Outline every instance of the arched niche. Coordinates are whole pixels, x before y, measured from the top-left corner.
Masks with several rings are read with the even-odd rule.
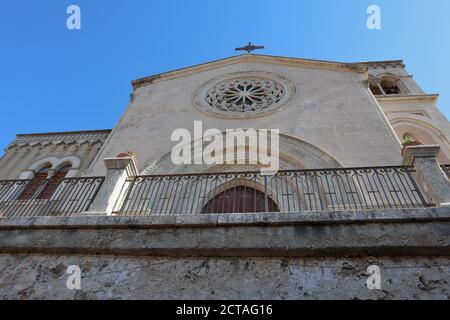
[[[450,163],[450,151],[448,147],[448,143],[443,138],[444,136],[441,131],[432,125],[423,121],[416,120],[416,119],[401,118],[391,121],[391,125],[398,136],[401,139],[408,134],[412,135],[418,139],[423,145],[437,145],[441,146],[441,151],[438,158],[438,161],[443,164]]]

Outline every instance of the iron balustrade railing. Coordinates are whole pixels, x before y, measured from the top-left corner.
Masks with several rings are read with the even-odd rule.
[[[39,181],[31,180],[18,180],[0,181],[0,217],[24,217],[47,216],[69,216],[73,214],[86,211],[95,198],[99,189],[104,181],[104,177],[88,177],[84,178],[68,178],[53,184],[48,180]]]
[[[199,174],[143,176],[133,177],[126,182],[123,195],[117,203],[115,212],[119,215],[156,215],[179,214],[223,213],[281,212],[318,211],[329,210],[333,211],[396,208],[414,208],[431,206],[426,201],[412,175],[414,169],[407,167],[378,167],[376,168],[328,169],[316,170],[299,170],[281,171],[274,175],[264,175],[259,172],[248,172]]]
[[[450,164],[446,165],[442,165],[441,167],[444,172],[449,179],[450,179]]]

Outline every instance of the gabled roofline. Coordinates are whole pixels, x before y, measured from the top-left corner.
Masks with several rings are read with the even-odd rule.
[[[209,70],[240,62],[257,62],[274,63],[288,65],[294,65],[302,67],[324,69],[339,71],[362,73],[367,73],[368,69],[366,66],[354,63],[347,63],[318,60],[295,58],[270,55],[250,54],[244,54],[226,58],[204,63],[151,76],[138,79],[132,81],[133,91],[140,87],[157,82],[171,79],[191,74],[200,71]]]

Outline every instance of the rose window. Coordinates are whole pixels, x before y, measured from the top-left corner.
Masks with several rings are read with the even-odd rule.
[[[284,86],[272,80],[266,79],[235,79],[233,80],[229,80],[212,87],[206,94],[206,101],[209,106],[225,112],[239,113],[260,111],[268,108],[280,102],[283,98],[285,94]]]

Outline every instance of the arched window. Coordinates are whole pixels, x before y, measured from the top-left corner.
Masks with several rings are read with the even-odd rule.
[[[47,165],[36,173],[32,180],[28,183],[25,189],[19,197],[19,200],[26,200],[33,199],[36,195],[40,193],[43,188],[45,188],[45,186],[47,182],[48,175],[51,168],[51,165]]]
[[[71,165],[66,165],[60,168],[50,179],[48,178],[51,167],[52,166],[48,165],[40,170],[34,177],[27,185],[25,189],[19,197],[18,200],[22,200],[41,199],[41,200],[50,199],[66,176],[68,172],[71,168]]]
[[[381,90],[380,89],[377,84],[370,84],[370,88],[371,92],[375,95],[381,95],[383,94]]]
[[[392,95],[401,94],[401,91],[399,86],[398,85],[398,79],[397,79],[393,77],[383,77],[380,82],[380,85],[382,89],[386,95]]]
[[[39,199],[50,199],[64,179],[71,168],[71,165],[65,165],[58,170],[48,182],[42,191],[38,198]]]
[[[377,80],[372,78],[373,79],[369,79],[369,83],[370,89],[374,96],[375,95],[382,95],[384,94]]]
[[[279,212],[279,209],[273,200],[265,196],[262,192],[250,187],[241,186],[226,190],[218,195],[213,199],[203,208],[202,213],[208,213],[212,214],[219,213],[249,213],[272,212]],[[267,202],[267,209],[266,206],[266,200]]]

